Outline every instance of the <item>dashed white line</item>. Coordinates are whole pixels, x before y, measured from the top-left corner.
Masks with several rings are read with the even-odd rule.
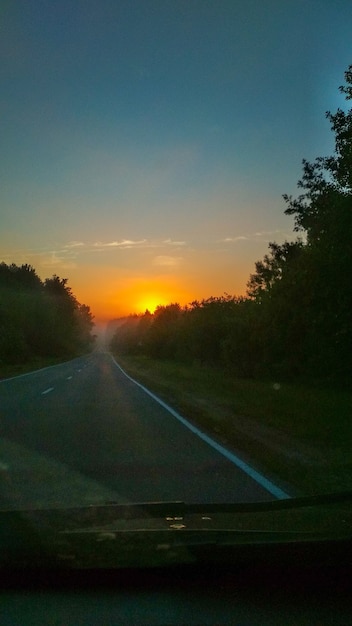
[[[58,364],[48,366],[35,370],[27,372],[26,373],[10,377],[1,379],[0,384],[9,382],[10,381],[20,378],[30,376],[44,371],[53,368],[60,367],[67,364],[72,362],[72,360],[68,361],[65,361],[61,363],[56,363]],[[83,365],[83,367],[87,367],[87,365]]]
[[[51,387],[49,388],[44,391],[43,391],[41,395],[45,395],[54,390],[54,387]]]

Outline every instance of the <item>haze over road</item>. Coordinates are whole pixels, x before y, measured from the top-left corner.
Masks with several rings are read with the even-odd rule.
[[[163,501],[178,500],[206,503],[210,502],[271,500],[276,497],[286,497],[278,488],[271,492],[188,428],[122,372],[108,353],[96,352],[89,356],[78,358],[63,364],[26,375],[1,381],[0,391],[0,502],[6,506],[41,506],[57,504],[76,505],[100,502],[113,499],[119,502]]]

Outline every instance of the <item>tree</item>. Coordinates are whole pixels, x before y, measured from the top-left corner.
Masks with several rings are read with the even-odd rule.
[[[46,279],[43,283],[31,265],[26,264],[19,266],[12,264],[0,263],[0,360],[4,363],[14,363],[26,361],[36,356],[69,356],[90,348],[94,339],[91,333],[93,326],[93,317],[88,306],[79,304],[67,283],[67,279],[62,279],[55,275],[50,279]]]
[[[74,312],[74,316],[76,328],[76,340],[78,348],[82,350],[86,350],[89,349],[96,339],[96,335],[92,335],[92,331],[94,326],[94,317],[91,312],[90,307],[84,304],[77,303],[77,305]]]
[[[180,339],[179,335],[180,321],[183,313],[181,306],[177,303],[172,303],[165,306],[159,305],[154,312],[153,318],[145,338],[146,348],[148,353],[155,358],[163,358],[172,359],[177,355],[179,346]]]
[[[265,255],[262,261],[257,261],[255,264],[256,272],[250,275],[247,285],[247,295],[251,298],[261,302],[263,298],[267,298],[270,293],[280,280],[285,279],[290,271],[292,275],[292,266],[302,253],[303,247],[303,241],[299,239],[294,242],[286,242],[280,245],[275,242],[270,242],[269,247],[270,253]]]
[[[295,217],[295,231],[306,230],[309,243],[319,238],[321,234],[325,233],[330,221],[334,217],[339,199],[344,198],[351,200],[352,188],[352,109],[346,112],[339,108],[334,115],[329,111],[325,114],[331,124],[331,128],[335,135],[335,147],[333,156],[315,158],[313,164],[303,159],[303,175],[297,186],[305,191],[295,199],[285,193],[284,198],[288,206],[285,213]],[[352,99],[352,64],[345,73],[346,85],[340,86],[339,91],[346,95],[346,100]],[[351,203],[349,206],[351,214]]]
[[[185,339],[184,344],[187,351],[188,360],[212,364],[220,364],[224,358],[224,342],[232,327],[234,319],[234,314],[239,300],[227,293],[220,297],[212,297],[198,301],[193,301],[190,306],[185,315],[184,332]]]
[[[313,375],[338,380],[348,380],[352,361],[352,287],[350,278],[352,263],[352,110],[345,112],[338,108],[336,114],[326,113],[335,136],[335,148],[333,156],[316,158],[313,164],[303,159],[303,174],[297,185],[303,192],[296,199],[284,194],[287,207],[284,213],[294,216],[294,231],[306,233],[306,244],[299,240],[281,245],[270,243],[270,253],[256,263],[256,272],[251,275],[248,285],[248,296],[262,304],[261,313],[271,329],[266,331],[271,363],[286,363],[289,371],[306,375]],[[352,65],[345,74],[347,84],[339,88],[349,101],[352,97]]]
[[[141,352],[141,341],[140,326],[142,319],[141,315],[134,314],[122,319],[118,324],[114,334],[110,342],[110,348],[120,354],[133,354],[135,355]],[[148,315],[150,316],[149,310]]]

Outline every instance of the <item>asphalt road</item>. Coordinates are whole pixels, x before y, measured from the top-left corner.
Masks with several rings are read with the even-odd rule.
[[[39,506],[65,503],[69,505],[107,501],[132,502],[181,500],[187,502],[241,502],[270,500],[285,496],[267,488],[243,470],[182,423],[121,371],[108,353],[98,352],[60,365],[0,382],[0,504],[11,506]]]

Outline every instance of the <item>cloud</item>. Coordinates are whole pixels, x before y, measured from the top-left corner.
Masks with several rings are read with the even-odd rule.
[[[186,244],[186,242],[184,241],[174,241],[169,238],[169,239],[164,240],[163,243],[167,245],[176,246],[185,246]]]
[[[154,258],[152,263],[156,266],[160,266],[164,267],[175,268],[179,266],[182,261],[182,257],[175,257],[164,255],[159,255]]]
[[[256,232],[254,233],[254,237],[259,237],[275,235],[282,232],[282,231],[279,230],[277,228],[276,230],[266,231],[262,231]]]
[[[231,237],[227,237],[218,241],[217,243],[235,243],[239,241],[252,241],[261,240],[269,242],[272,238],[278,235],[287,239],[291,237],[291,235],[289,235],[280,230],[272,230],[270,231],[258,231],[253,233]]]
[[[51,253],[41,253],[42,258],[41,265],[44,267],[55,267],[59,266],[62,269],[73,269],[77,267],[75,263],[69,259],[64,256],[60,256],[60,252],[54,251],[49,252]]]
[[[62,247],[61,249],[53,250],[47,247],[43,249],[31,248],[14,250],[11,254],[2,255],[2,260],[9,263],[14,262],[18,265],[25,263],[29,263],[37,269],[38,265],[45,268],[52,268],[57,267],[60,269],[72,269],[78,267],[74,261],[77,256],[76,251]]]
[[[71,247],[76,249],[80,247],[88,251],[101,251],[113,249],[129,249],[136,248],[140,249],[157,248],[163,248],[167,246],[179,247],[187,245],[185,241],[175,241],[170,238],[162,240],[149,240],[144,238],[136,240],[130,239],[126,239],[107,241],[101,241],[82,243],[84,242],[70,242],[70,244],[66,244],[65,248]]]
[[[187,245],[185,241],[175,241],[170,238],[164,239],[133,239],[125,238],[118,240],[113,239],[106,241],[91,241],[73,240],[59,245],[56,243],[54,248],[49,244],[40,248],[17,250],[9,254],[3,254],[2,259],[6,262],[12,262],[15,258],[18,264],[28,262],[28,258],[31,263],[40,265],[44,268],[73,269],[78,266],[83,257],[90,254],[103,254],[126,250],[154,250],[161,253],[152,260],[153,265],[172,268],[178,266],[183,257],[178,257],[167,254],[167,250],[172,249],[174,251],[179,247]]]
[[[246,240],[249,238],[246,236],[239,236],[235,237],[228,237],[219,241],[219,242],[224,243],[230,243],[242,240]]]
[[[79,247],[83,247],[85,246],[84,242],[78,241],[72,241],[63,246],[65,247],[64,248],[70,249]]]
[[[147,243],[147,239],[137,240],[131,240],[125,239],[120,241],[102,242],[99,241],[92,244],[93,248],[98,248],[103,250],[105,248],[125,248],[138,247],[142,246]]]

